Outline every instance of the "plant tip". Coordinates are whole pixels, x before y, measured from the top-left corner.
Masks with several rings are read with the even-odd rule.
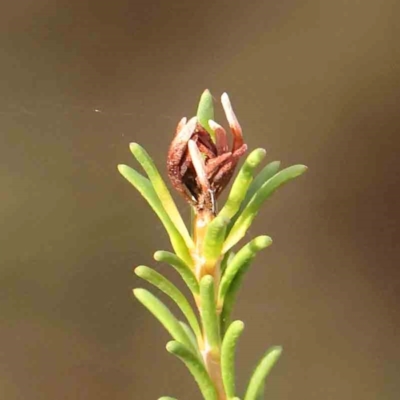
[[[119,164],[118,163],[117,168],[120,173],[124,173],[123,172],[126,168],[127,166],[124,164]]]
[[[129,145],[131,151],[137,148],[138,146],[139,148],[139,144],[135,142],[131,142]]]
[[[134,268],[134,273],[138,276],[140,277],[141,275],[142,270],[143,272],[143,266],[138,266]]]
[[[283,351],[283,347],[281,346],[273,346],[269,351],[269,353],[273,353],[277,355],[280,355]]]

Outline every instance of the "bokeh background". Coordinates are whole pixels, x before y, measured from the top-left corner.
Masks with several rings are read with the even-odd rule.
[[[156,249],[169,249],[168,239],[154,215],[133,188],[117,174],[116,163],[136,164],[127,149],[130,141],[141,142],[164,172],[166,150],[179,118],[194,115],[200,93],[208,87],[217,99],[224,90],[229,92],[250,148],[266,147],[269,161],[280,159],[285,166],[299,162],[310,166],[307,174],[281,190],[268,201],[248,237],[266,233],[272,236],[275,244],[258,258],[248,276],[234,315],[247,323],[238,354],[238,383],[242,390],[255,363],[269,345],[282,344],[285,353],[268,380],[268,399],[394,400],[399,398],[400,340],[399,200],[400,100],[399,4],[396,0],[280,1],[180,1],[116,0],[112,1],[22,0],[0,4],[0,222],[1,259],[0,266],[0,398],[6,400],[101,399],[155,399],[168,393],[181,399],[200,399],[197,388],[183,366],[163,349],[168,336],[154,319],[133,297],[130,289],[141,284],[132,272],[136,264],[156,265],[151,256]],[[158,266],[161,271],[178,281],[165,265]]]

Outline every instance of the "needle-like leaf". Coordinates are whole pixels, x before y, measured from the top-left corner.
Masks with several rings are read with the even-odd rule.
[[[231,323],[224,336],[221,349],[221,367],[223,382],[226,394],[229,399],[234,398],[236,389],[235,386],[235,353],[238,340],[243,331],[244,327],[244,323],[238,320]]]
[[[219,289],[218,299],[220,304],[223,304],[226,294],[228,291],[231,284],[235,277],[240,271],[242,269],[246,270],[258,252],[272,244],[272,240],[269,236],[259,236],[251,241],[242,248],[234,257],[225,270],[221,282]]]
[[[242,283],[244,275],[244,269],[242,269],[239,274],[236,275],[230,286],[228,291],[225,296],[222,310],[220,318],[221,330],[221,334],[224,335],[231,321],[231,316],[234,305],[236,301],[236,297]]]
[[[226,240],[223,247],[223,252],[227,251],[234,246],[237,242],[243,238],[265,200],[278,188],[287,182],[304,173],[307,169],[307,167],[303,165],[294,165],[279,172],[262,185],[260,189],[255,193],[243,211],[237,219]]]
[[[256,176],[252,182],[247,192],[244,200],[242,205],[246,206],[253,196],[261,187],[261,186],[277,173],[280,167],[280,161],[272,161],[265,166]]]
[[[203,249],[203,254],[205,258],[208,265],[214,265],[221,256],[221,252],[225,237],[226,229],[229,223],[229,219],[223,216],[219,215],[211,221],[208,225],[204,240]]]
[[[198,343],[199,342],[196,337],[193,331],[189,325],[182,321],[179,321],[179,322],[186,333],[187,335],[190,339],[192,343],[194,348],[196,348],[199,359],[203,358],[202,357]],[[201,336],[200,338],[200,342],[202,340]]]
[[[221,262],[220,268],[221,270],[221,275],[223,275],[227,267],[232,261],[235,255],[235,253],[231,250],[224,255],[224,256]]]
[[[128,166],[124,165],[118,165],[118,170],[140,193],[147,201],[151,207],[160,219],[164,226],[170,238],[173,247],[175,251],[189,266],[193,263],[187,245],[171,219],[168,215],[154,189],[150,181],[135,170]]]
[[[259,236],[243,247],[234,257],[232,261],[228,264],[221,282],[219,298],[218,304],[223,307],[221,314],[221,332],[224,333],[229,325],[231,315],[236,299],[237,294],[242,284],[244,276],[248,269],[257,252],[270,245],[272,241],[270,237],[266,236]],[[222,283],[226,274],[228,275],[224,283]],[[231,272],[227,272],[229,268]],[[235,263],[232,262],[236,259]],[[221,293],[222,290],[224,294]]]
[[[218,399],[216,390],[213,383],[210,378],[202,362],[192,353],[188,347],[179,342],[175,341],[170,341],[167,345],[167,351],[173,354],[182,360],[189,370],[193,376],[196,381],[205,400],[216,400]]]
[[[217,313],[216,308],[215,296],[214,281],[213,277],[210,275],[206,275],[201,279],[200,284],[201,315],[203,323],[203,328],[205,333],[205,337],[207,341],[207,345],[211,348],[211,352],[217,352],[219,348],[220,344],[219,326]]]
[[[257,366],[252,375],[249,382],[244,400],[257,400],[260,393],[264,389],[265,380],[269,373],[272,368],[279,358],[282,352],[282,347],[274,347],[267,351],[267,352]]]
[[[228,227],[228,234],[240,215],[256,192],[260,189],[263,184],[278,172],[280,165],[280,161],[274,161],[266,165],[260,172],[259,172],[251,183],[246,193],[239,210],[232,219]]]
[[[156,271],[146,266],[138,266],[135,270],[135,274],[145,280],[157,287],[160,290],[166,294],[175,302],[182,312],[188,321],[196,336],[197,337],[201,337],[201,332],[197,318],[192,308],[187,300],[180,290],[172,283],[166,278],[160,274]]]
[[[245,161],[233,183],[232,187],[227,200],[224,206],[220,211],[219,216],[223,216],[230,219],[237,213],[243,201],[253,179],[254,171],[265,157],[266,153],[264,149],[260,148],[251,152]]]
[[[154,259],[160,262],[164,262],[172,266],[181,276],[190,290],[194,294],[199,294],[199,285],[197,280],[194,274],[187,264],[183,260],[173,253],[166,251],[157,251],[154,255]]]
[[[169,217],[174,222],[175,226],[185,241],[188,248],[194,247],[193,241],[182,218],[170,193],[166,185],[152,159],[143,147],[136,143],[130,143],[130,150],[147,174],[152,184],[154,189]]]
[[[197,118],[198,122],[202,125],[211,136],[215,143],[215,135],[214,131],[210,128],[208,120],[214,120],[214,114],[213,99],[210,92],[207,88],[201,96],[198,107],[197,112]]]
[[[184,344],[193,351],[194,351],[192,343],[190,339],[182,327],[179,322],[167,307],[156,297],[148,291],[142,288],[138,288],[133,290],[134,295],[160,322],[171,335],[177,341]]]

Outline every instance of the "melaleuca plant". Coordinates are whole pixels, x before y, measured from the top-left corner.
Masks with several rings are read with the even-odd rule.
[[[201,97],[196,116],[187,121],[184,117],[179,123],[167,154],[167,172],[172,185],[185,199],[192,211],[191,227],[187,227],[162,177],[148,153],[137,143],[130,144],[130,150],[143,169],[147,177],[126,165],[119,165],[118,170],[143,196],[160,219],[169,237],[174,252],[158,251],[153,255],[156,261],[167,263],[175,269],[189,289],[193,301],[189,300],[175,285],[154,269],[141,265],[135,269],[136,275],[153,285],[176,303],[184,319],[177,318],[160,299],[144,288],[133,289],[134,295],[159,321],[173,338],[166,346],[168,352],[181,359],[195,379],[205,400],[259,400],[263,398],[265,379],[282,352],[281,347],[273,347],[268,350],[254,370],[244,394],[238,394],[235,384],[235,351],[238,339],[244,328],[244,323],[239,320],[231,321],[231,314],[236,298],[246,272],[257,253],[272,243],[270,236],[257,236],[236,251],[235,246],[243,239],[261,207],[269,196],[282,185],[305,172],[307,168],[303,165],[296,165],[280,170],[280,163],[276,161],[269,163],[256,173],[267,152],[261,148],[255,149],[245,159],[231,187],[227,200],[218,212],[217,202],[220,194],[232,178],[240,157],[246,153],[248,147],[244,142],[241,128],[233,111],[228,95],[223,93],[221,100],[233,138],[231,148],[228,144],[227,134],[223,127],[215,122],[212,97],[207,89]],[[173,397],[161,397],[166,400]]]

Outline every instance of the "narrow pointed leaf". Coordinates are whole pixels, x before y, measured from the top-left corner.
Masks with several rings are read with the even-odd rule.
[[[260,148],[251,152],[245,161],[233,183],[232,187],[227,200],[219,215],[232,219],[239,209],[245,197],[251,183],[253,179],[254,171],[265,157],[266,153],[264,149]]]
[[[225,283],[223,284],[228,286],[222,300],[219,300],[218,304],[222,303],[221,322],[221,330],[222,334],[225,332],[229,325],[231,320],[231,314],[236,300],[237,294],[242,285],[243,280],[246,273],[249,268],[254,257],[247,258],[249,250],[253,249],[254,255],[265,246],[266,247],[271,244],[271,239],[267,236],[258,236],[240,250],[245,252],[238,258],[238,262],[243,259],[248,261],[243,263],[234,275],[234,277],[230,284]],[[229,263],[224,275],[226,274],[229,267],[233,261]],[[239,251],[234,258],[240,253]],[[222,287],[222,280],[221,285]]]
[[[216,308],[215,296],[214,281],[213,277],[210,275],[206,275],[201,279],[200,284],[201,317],[202,317],[204,333],[212,352],[218,351],[220,344],[219,326],[217,313]]]
[[[273,161],[265,166],[256,176],[250,185],[246,193],[239,210],[232,219],[228,227],[228,233],[230,232],[237,219],[241,214],[246,207],[249,202],[256,192],[260,189],[263,184],[278,172],[280,165],[280,161]]]
[[[197,318],[192,308],[187,300],[180,290],[172,283],[165,277],[154,270],[148,267],[144,266],[138,266],[134,271],[136,275],[147,281],[155,286],[160,290],[170,297],[177,305],[180,309],[188,321],[190,325],[195,333],[196,337],[201,337],[201,332]]]
[[[235,253],[231,250],[224,255],[224,256],[221,262],[220,269],[221,267],[221,275],[223,276],[224,273],[227,267],[232,261],[235,255]]]
[[[197,354],[200,360],[202,358],[198,344],[197,338],[196,337],[193,331],[189,325],[182,321],[179,321],[180,324],[190,339],[194,348],[196,349]]]
[[[181,276],[190,290],[194,294],[199,294],[199,285],[197,280],[193,272],[185,262],[180,258],[176,255],[170,252],[166,251],[157,251],[154,255],[154,259],[160,262],[164,262],[172,266]]]
[[[181,359],[189,370],[193,376],[196,381],[205,400],[216,400],[218,399],[216,390],[202,362],[184,345],[176,341],[172,341],[167,344],[167,351]]]
[[[140,289],[134,289],[133,292],[136,298],[155,316],[175,340],[186,345],[191,349],[193,349],[192,343],[186,333],[181,326],[178,321],[168,308],[156,297],[148,291],[144,289],[138,288]]]
[[[226,394],[228,398],[234,398],[236,390],[235,385],[235,355],[237,343],[239,338],[243,331],[244,327],[244,323],[238,320],[231,323],[224,336],[221,349],[221,367],[223,382]]]
[[[225,237],[226,229],[229,223],[229,219],[222,216],[217,216],[208,225],[204,240],[203,254],[206,260],[206,263],[210,265],[214,265],[221,256],[221,252]]]
[[[265,166],[256,176],[252,182],[250,186],[248,191],[247,191],[245,199],[243,202],[246,206],[253,196],[261,187],[265,183],[277,173],[280,167],[280,161],[272,161]]]
[[[220,284],[218,298],[219,302],[223,304],[226,294],[232,282],[241,269],[246,269],[253,260],[258,252],[272,244],[272,240],[269,236],[259,236],[251,241],[240,250],[234,257],[225,270]]]
[[[222,311],[220,317],[221,335],[224,335],[231,322],[231,315],[236,301],[236,297],[239,290],[242,284],[245,270],[243,268],[236,276],[232,282],[230,286],[228,291],[225,296]]]
[[[172,245],[176,253],[190,265],[191,265],[192,261],[189,251],[184,240],[165,210],[150,181],[135,170],[128,166],[124,165],[118,165],[118,170],[140,193],[147,201],[162,222],[169,236]]]
[[[207,88],[203,93],[200,99],[197,111],[197,117],[198,121],[206,130],[211,136],[215,143],[215,135],[214,131],[210,128],[208,120],[214,120],[214,114],[213,99],[211,93]]]
[[[237,219],[226,240],[223,247],[223,252],[225,252],[234,246],[239,240],[243,238],[251,224],[265,200],[278,188],[287,182],[302,174],[306,171],[307,167],[303,165],[294,165],[279,172],[262,185],[261,187],[253,196],[246,207]]]
[[[184,222],[169,191],[166,185],[152,159],[143,147],[136,143],[130,143],[130,150],[145,171],[149,178],[157,195],[170,218],[174,222],[175,226],[185,241],[188,248],[192,248],[194,246],[192,238],[191,238]]]
[[[249,382],[244,400],[257,400],[260,392],[263,390],[266,378],[272,368],[279,358],[282,352],[282,347],[274,347],[267,351],[267,352],[258,365],[254,371],[251,377]]]

